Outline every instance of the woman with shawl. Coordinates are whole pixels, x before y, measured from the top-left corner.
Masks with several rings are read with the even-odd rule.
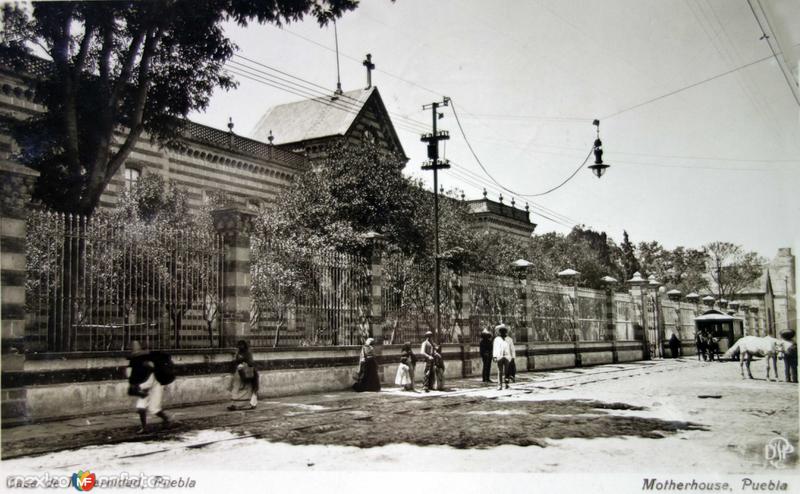
[[[378,369],[373,346],[374,338],[368,338],[362,348],[360,353],[359,362],[359,371],[356,383],[353,385],[353,389],[358,392],[369,391],[380,391],[381,387],[378,373]]]
[[[228,407],[228,410],[251,410],[256,408],[257,404],[257,394],[259,387],[259,377],[252,354],[249,349],[249,344],[244,340],[237,341],[237,352],[234,359],[234,369],[231,381],[231,403]]]
[[[129,382],[129,395],[137,397],[136,407],[140,420],[141,426],[136,433],[142,434],[146,432],[148,412],[161,418],[166,425],[169,421],[169,417],[162,411],[163,387],[155,377],[155,365],[150,352],[142,347],[139,341],[132,341],[130,361],[126,372]]]

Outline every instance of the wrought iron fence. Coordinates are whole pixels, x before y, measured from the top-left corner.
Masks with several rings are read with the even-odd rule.
[[[33,351],[88,351],[129,349],[131,341],[139,340],[150,348],[211,347],[219,344],[222,291],[222,243],[218,236],[209,232],[174,229],[156,229],[141,225],[116,224],[101,215],[92,218],[48,212],[34,212],[29,215],[26,248],[27,273],[26,298],[28,322],[26,328],[27,347]]]
[[[426,331],[435,331],[435,317],[433,271],[434,267],[432,263],[417,263],[413,258],[394,253],[383,258],[383,310],[385,321],[385,341],[389,343],[421,343]],[[465,331],[463,327],[463,281],[461,276],[446,266],[440,266],[440,341],[444,343],[461,342]]]
[[[330,251],[311,251],[294,246],[287,242],[255,242],[251,264],[253,307],[251,312],[250,341],[253,346],[329,346],[362,344],[368,336],[370,320],[369,262],[361,256]]]
[[[488,329],[492,331],[497,324],[503,323],[510,328],[510,334],[517,342],[528,341],[528,331],[526,286],[519,280],[512,278],[484,273],[470,274],[470,337],[472,344],[480,342],[480,334],[483,329]]]

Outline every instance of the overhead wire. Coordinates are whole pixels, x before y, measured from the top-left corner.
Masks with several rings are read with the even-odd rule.
[[[450,104],[460,132],[471,154],[484,172],[495,184],[508,192],[521,197],[539,197],[551,193],[560,188],[577,175],[578,171],[583,168],[592,153],[591,149],[583,161],[566,179],[556,186],[542,192],[534,193],[522,193],[511,189],[505,186],[497,180],[491,175],[478,156],[471,144],[462,125],[453,101],[451,98]]]
[[[787,75],[785,70],[779,59],[776,51],[773,47],[769,36],[766,32],[752,4],[751,0],[746,0],[747,3],[762,33],[762,37],[766,42],[787,84],[793,97],[798,105],[800,107],[800,97],[798,97],[796,90],[793,85],[793,83]],[[766,18],[766,14],[759,0],[759,5]]]
[[[327,97],[331,96],[329,89],[321,85],[290,73],[236,53],[234,56],[258,67],[254,67],[232,60],[228,62],[240,67],[256,72],[263,76],[271,78],[276,78],[287,84],[295,85],[307,91],[311,91]],[[413,126],[419,126],[421,133],[428,128],[425,123],[419,121],[398,113],[389,111],[390,114],[402,120],[406,123]],[[360,107],[362,102],[346,94],[337,95],[341,103],[349,104]],[[268,72],[262,69],[267,69],[273,72],[287,76],[300,82],[295,82]]]

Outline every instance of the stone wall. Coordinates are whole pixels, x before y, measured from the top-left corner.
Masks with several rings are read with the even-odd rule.
[[[3,410],[3,426],[130,410],[133,399],[127,395],[128,386],[124,371],[128,363],[126,352],[112,352],[100,355],[96,353],[36,354],[28,357],[19,369],[4,371],[2,375],[3,393],[15,393],[21,406]],[[289,349],[255,348],[252,353],[259,369],[261,398],[320,392],[345,391],[352,385],[358,364],[359,347],[308,348]],[[221,403],[227,401],[235,351],[219,349],[201,351],[176,350],[172,353],[178,377],[169,387],[164,399],[167,408],[209,403]],[[642,360],[642,346],[640,342],[597,342],[593,343],[545,343],[516,345],[518,373]],[[482,367],[477,347],[468,345],[443,345],[446,379],[480,376]],[[395,387],[394,380],[398,365],[401,345],[376,346],[376,352],[381,380],[385,387]],[[418,361],[415,374],[416,381],[422,383],[425,362]]]

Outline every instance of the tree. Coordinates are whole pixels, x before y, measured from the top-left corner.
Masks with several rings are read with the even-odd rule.
[[[703,246],[708,258],[708,274],[714,283],[718,298],[725,298],[730,299],[756,281],[762,275],[766,261],[754,252],[747,252],[741,246],[728,242],[712,242]]]
[[[708,257],[703,250],[694,249],[678,246],[669,253],[669,268],[664,279],[664,283],[677,289],[685,295],[691,292],[698,292],[707,289],[708,285],[708,279],[706,275],[706,268]]]
[[[624,230],[623,233],[623,241],[620,245],[622,255],[622,259],[621,259],[624,271],[624,279],[627,280],[632,278],[634,273],[640,271],[639,261],[636,257],[635,246],[630,241],[628,232]]]
[[[22,121],[9,118],[4,121],[21,148],[20,159],[41,172],[34,194],[55,210],[84,214],[93,212],[104,189],[123,164],[140,137],[146,135],[163,144],[177,136],[181,121],[192,111],[205,109],[214,88],[231,89],[236,83],[224,69],[224,63],[233,56],[236,46],[225,34],[222,24],[230,19],[244,26],[251,21],[279,24],[301,20],[311,14],[323,25],[357,6],[357,0],[267,0],[250,2],[233,0],[153,0],[144,2],[109,1],[87,2],[35,2],[31,17],[11,4],[3,7],[3,48],[18,60],[21,69],[31,46],[39,46],[53,62],[36,83],[35,94],[46,111]]]

